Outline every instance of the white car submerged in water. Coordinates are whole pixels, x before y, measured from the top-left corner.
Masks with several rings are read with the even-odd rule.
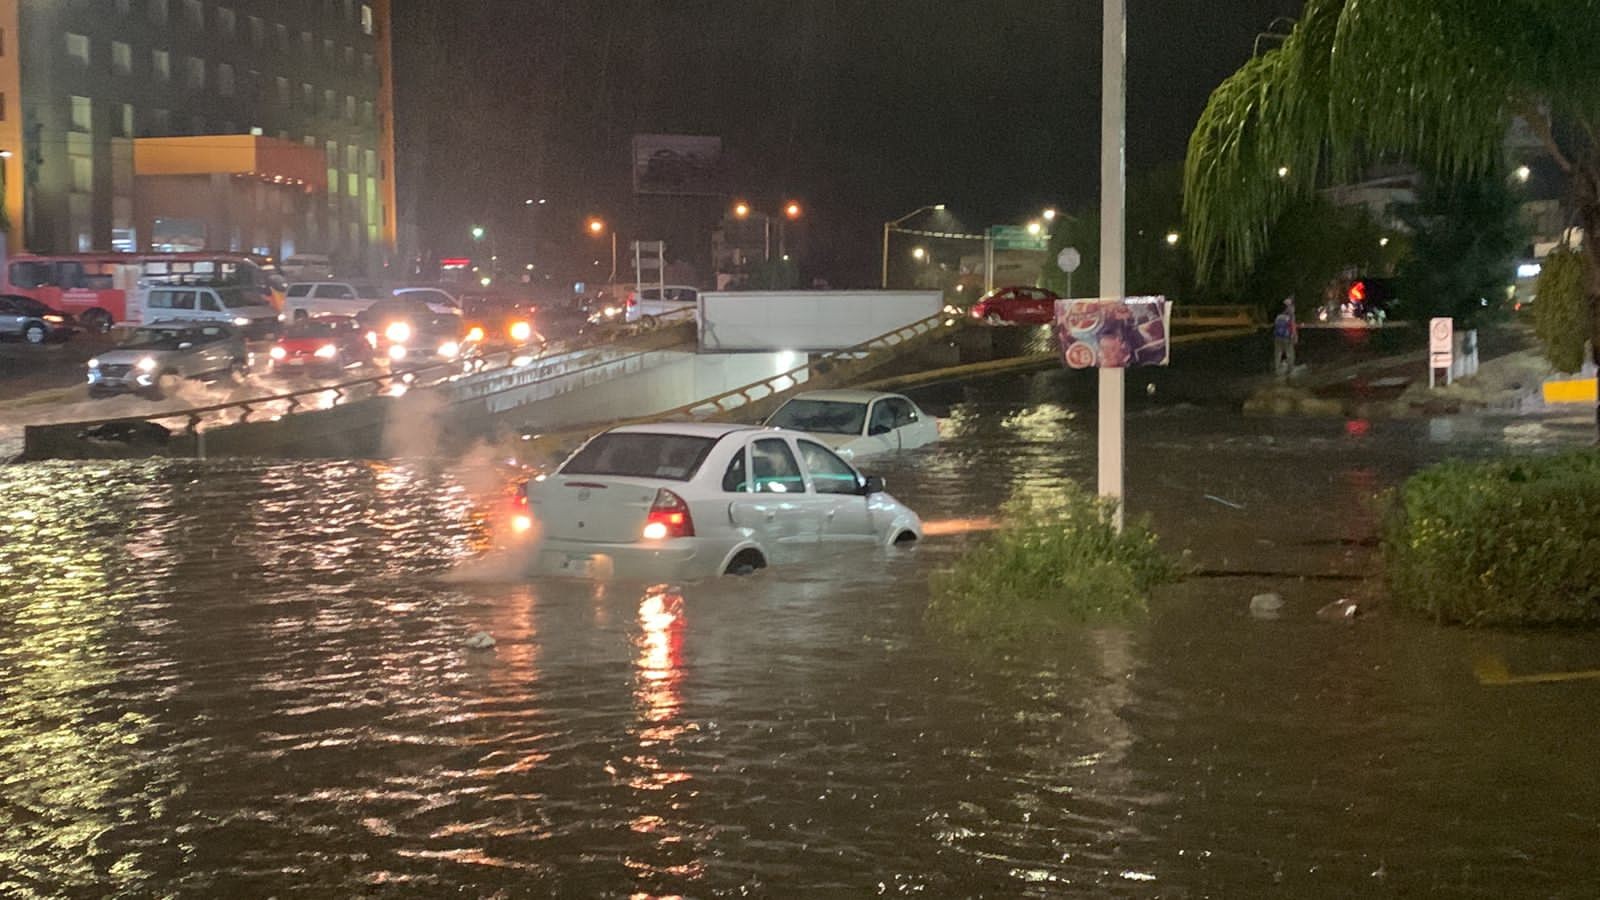
[[[748,426],[700,424],[662,424],[620,427],[595,436],[556,472],[525,485],[529,513],[537,529],[536,572],[577,577],[671,578],[739,574],[850,544],[885,547],[919,541],[924,531],[917,515],[885,492],[882,480],[863,476],[822,443],[807,435]]]
[[[787,401],[765,420],[765,426],[805,432],[827,444],[841,456],[850,460],[888,451],[917,448],[936,442],[940,435],[938,420],[923,411],[902,395],[860,390],[826,390],[800,393]]]

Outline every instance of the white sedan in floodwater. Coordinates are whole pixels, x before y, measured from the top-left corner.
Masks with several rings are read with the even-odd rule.
[[[906,397],[896,394],[857,390],[826,390],[800,393],[786,402],[764,422],[765,426],[806,432],[827,444],[845,459],[856,459],[883,452],[921,447],[936,442],[940,436],[938,420],[924,412]]]
[[[882,480],[864,476],[825,445],[808,435],[747,426],[715,424],[659,424],[620,427],[594,436],[554,473],[527,483],[524,490],[537,541],[535,572],[579,577],[678,578],[749,572],[849,545],[888,547],[918,541],[924,534],[919,516],[884,491]]]

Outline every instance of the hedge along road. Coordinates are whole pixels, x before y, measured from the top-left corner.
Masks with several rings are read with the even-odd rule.
[[[0,801],[10,810],[0,893],[239,896],[297,892],[343,897],[401,881],[423,893],[668,894],[1015,896],[1349,896],[1374,891],[1466,897],[1595,895],[1591,824],[1600,802],[1592,743],[1593,684],[1479,687],[1471,663],[1481,650],[1498,654],[1513,671],[1600,667],[1600,646],[1584,632],[1486,633],[1444,629],[1379,611],[1346,626],[1318,622],[1315,609],[1350,593],[1365,603],[1377,517],[1370,496],[1438,458],[1584,443],[1591,434],[1519,418],[1384,422],[1242,419],[1227,406],[1183,406],[1135,391],[1129,421],[1129,502],[1210,570],[1277,574],[1193,579],[1159,593],[1148,621],[1084,632],[1049,653],[995,657],[940,641],[923,627],[927,572],[954,560],[979,532],[936,537],[908,554],[840,553],[818,566],[676,587],[531,582],[480,566],[503,503],[504,474],[460,463],[177,461],[0,467],[0,683],[8,714],[0,725]],[[949,384],[915,393],[950,420],[940,445],[868,466],[932,523],[989,516],[1013,489],[1042,493],[1093,480],[1092,375],[1055,372]],[[1279,620],[1250,619],[1249,596],[1270,589],[1287,599]],[[468,650],[463,639],[481,629],[496,637],[494,650]]]

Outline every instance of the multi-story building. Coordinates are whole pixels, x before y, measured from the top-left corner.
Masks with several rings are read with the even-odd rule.
[[[54,252],[207,248],[279,255],[326,253],[353,269],[376,267],[392,252],[396,231],[393,172],[392,89],[389,0],[0,0],[0,142],[12,249]]]

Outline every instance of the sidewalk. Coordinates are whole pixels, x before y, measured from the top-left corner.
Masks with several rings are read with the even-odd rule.
[[[1477,375],[1430,389],[1424,346],[1328,369],[1299,367],[1288,381],[1265,374],[1243,408],[1247,414],[1323,416],[1358,418],[1392,418],[1416,415],[1444,415],[1474,410],[1531,411],[1544,408],[1539,390],[1550,370],[1530,330],[1514,326],[1499,326],[1482,331],[1479,353],[1480,365]]]

